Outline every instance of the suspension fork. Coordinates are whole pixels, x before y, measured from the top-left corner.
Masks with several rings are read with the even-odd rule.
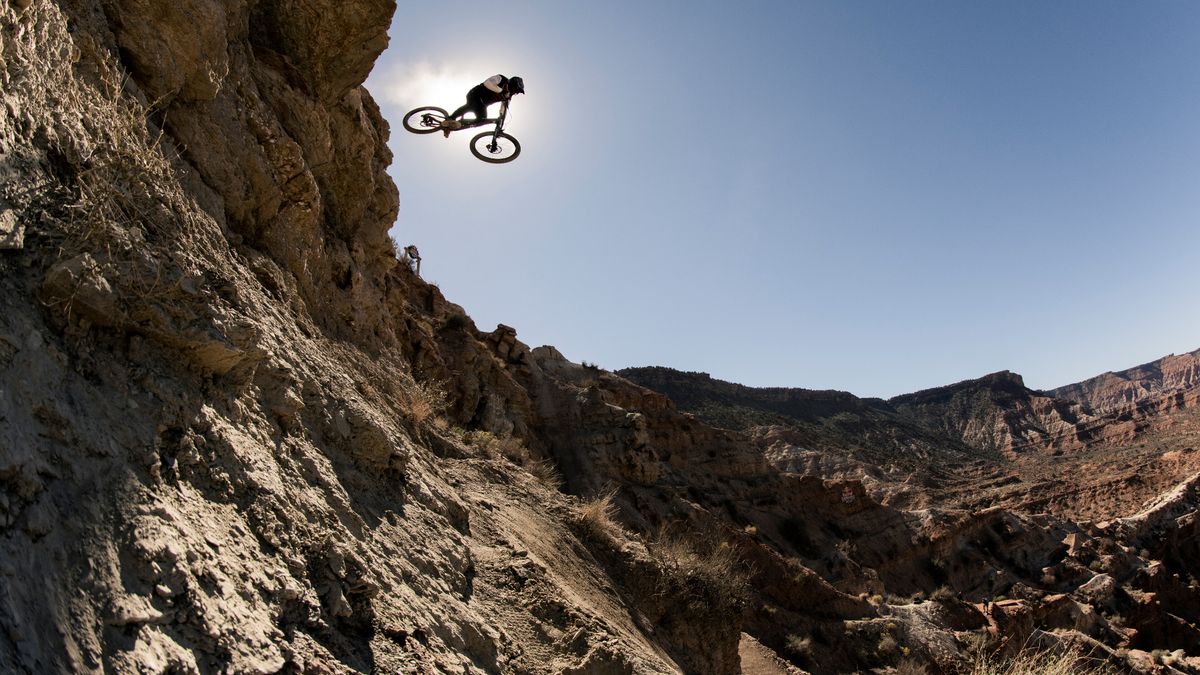
[[[504,123],[507,115],[509,100],[502,101],[502,105],[493,134],[492,143],[495,144],[499,135],[503,130]]]

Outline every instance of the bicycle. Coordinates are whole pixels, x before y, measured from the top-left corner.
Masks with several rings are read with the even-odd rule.
[[[458,120],[459,126],[453,126],[446,110],[433,106],[420,107],[407,112],[402,121],[405,129],[416,134],[428,134],[440,131],[448,133],[495,123],[495,129],[480,133],[473,137],[470,143],[470,150],[478,159],[490,163],[504,163],[512,161],[520,154],[521,147],[517,139],[502,130],[507,116],[509,100],[503,100],[498,117],[468,120]]]

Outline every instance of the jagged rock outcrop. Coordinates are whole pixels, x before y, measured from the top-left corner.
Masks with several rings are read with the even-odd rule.
[[[888,401],[898,411],[926,426],[961,440],[973,447],[997,453],[1010,454],[1028,451],[1038,452],[1071,450],[1083,447],[1088,440],[1089,418],[1079,407],[1035,392],[1027,388],[1019,375],[1005,370],[977,379],[896,397]]]
[[[1171,355],[1155,361],[1122,371],[1109,373],[1077,383],[1049,390],[1048,395],[1078,402],[1097,414],[1131,412],[1141,409],[1149,409],[1163,413],[1175,407],[1194,407],[1200,397],[1200,350],[1180,355]]]

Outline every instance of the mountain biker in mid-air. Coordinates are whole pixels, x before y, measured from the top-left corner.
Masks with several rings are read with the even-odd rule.
[[[451,114],[445,122],[444,136],[448,138],[451,131],[462,128],[463,124],[459,118],[469,111],[473,112],[476,120],[486,119],[488,106],[501,101],[510,99],[514,94],[521,94],[525,92],[523,80],[520,76],[507,77],[497,74],[469,90],[466,95],[466,103]]]

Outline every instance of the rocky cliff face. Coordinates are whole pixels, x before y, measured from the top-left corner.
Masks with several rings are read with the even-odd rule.
[[[1100,518],[1131,513],[1164,491],[1200,470],[1200,416],[1191,398],[1194,394],[1190,356],[1173,357],[1117,375],[1103,376],[1056,392],[1112,391],[1133,381],[1147,393],[1136,403],[1104,403],[1060,397],[1026,388],[1021,377],[1008,371],[883,401],[857,398],[842,392],[816,392],[800,389],[758,389],[722,382],[699,373],[682,373],[662,367],[621,370],[625,376],[666,393],[683,408],[710,423],[745,431],[778,470],[793,473],[863,480],[876,500],[913,509],[942,503],[972,508],[1000,505],[1029,510],[1049,510],[1074,517]]]
[[[1171,355],[1159,360],[1119,372],[1112,372],[1074,384],[1049,390],[1048,395],[1077,402],[1096,414],[1128,414],[1168,412],[1175,409],[1195,407],[1200,399],[1200,350],[1180,355]]]
[[[1190,483],[1137,519],[1096,526],[1000,510],[907,510],[881,502],[860,478],[782,473],[749,437],[706,424],[661,394],[613,374],[572,363],[551,347],[528,348],[508,326],[481,332],[462,310],[397,263],[386,232],[396,214],[396,191],[385,174],[387,127],[361,83],[382,46],[393,7],[389,0],[254,2],[235,0],[18,0],[0,6],[0,450],[0,665],[5,672],[300,672],[737,673],[742,645],[773,650],[813,672],[851,672],[897,665],[909,657],[949,673],[968,658],[958,633],[994,624],[994,646],[1093,638],[1106,658],[1132,663],[1115,648],[1193,648],[1188,626],[1157,617],[1155,596],[1184,613],[1195,601],[1193,557],[1167,555],[1156,533],[1189,552],[1196,496]],[[833,395],[883,437],[900,438],[894,411]],[[1000,593],[1020,600],[1003,613],[973,603]],[[1095,615],[1108,602],[1130,617],[1124,629]]]
[[[896,410],[923,425],[982,450],[1009,455],[1025,451],[1050,452],[1081,448],[1088,440],[1091,420],[1081,407],[1028,389],[1019,375],[1004,371],[977,379],[897,397],[888,401]]]

